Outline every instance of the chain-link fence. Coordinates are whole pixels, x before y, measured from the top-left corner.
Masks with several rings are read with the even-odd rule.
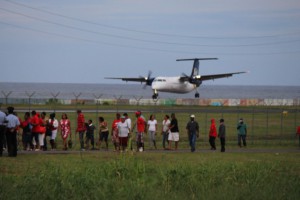
[[[189,114],[196,114],[196,119],[200,125],[200,136],[198,145],[208,145],[208,135],[211,119],[213,118],[218,122],[221,117],[225,120],[227,136],[226,138],[227,144],[235,145],[237,142],[237,131],[236,127],[239,119],[243,118],[248,128],[247,138],[248,144],[265,146],[274,144],[279,145],[298,145],[298,140],[296,136],[296,127],[300,126],[299,111],[299,99],[170,99],[146,99],[141,96],[133,96],[130,98],[125,98],[121,95],[116,95],[112,98],[103,98],[103,94],[92,94],[90,98],[83,98],[80,93],[74,93],[72,99],[60,99],[60,93],[51,93],[50,98],[37,98],[35,92],[26,93],[27,98],[10,98],[11,92],[2,92],[2,98],[0,98],[1,110],[5,110],[6,106],[11,105],[15,106],[22,119],[22,113],[33,110],[61,113],[64,112],[71,114],[72,126],[76,127],[75,111],[79,109],[83,110],[87,117],[92,119],[97,125],[99,116],[105,116],[110,124],[114,118],[114,113],[121,112],[128,112],[133,120],[135,119],[134,112],[137,110],[142,110],[146,118],[151,114],[155,114],[159,127],[159,133],[162,119],[165,114],[176,113],[180,125],[181,139],[186,147],[188,146],[187,137],[185,133],[185,126],[189,119]],[[161,135],[157,133],[157,140],[161,140]]]

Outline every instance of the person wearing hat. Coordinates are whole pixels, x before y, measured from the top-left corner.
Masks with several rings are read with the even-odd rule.
[[[5,119],[6,119],[7,122],[6,133],[7,142],[8,154],[9,157],[16,157],[17,155],[17,129],[20,124],[20,122],[18,118],[13,114],[14,112],[14,108],[12,107],[8,107],[7,110],[8,110],[8,114]]]
[[[220,138],[221,146],[221,152],[225,152],[225,144],[226,128],[224,123],[224,119],[222,119],[224,118],[220,119],[220,123],[219,128],[218,137]]]
[[[247,129],[247,125],[244,123],[243,118],[240,118],[240,119],[237,125],[238,135],[238,143],[239,147],[242,147],[241,143],[241,139],[243,142],[243,146],[246,147],[246,143]]]
[[[194,152],[195,150],[196,137],[199,137],[199,126],[198,122],[195,121],[195,115],[192,114],[190,117],[190,121],[187,123],[186,128],[189,140],[189,143],[191,148],[191,152]]]

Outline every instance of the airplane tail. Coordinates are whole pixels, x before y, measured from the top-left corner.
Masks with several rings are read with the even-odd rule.
[[[190,77],[194,77],[198,75],[199,75],[199,60],[217,60],[217,58],[193,58],[191,59],[178,59],[175,61],[194,61],[192,70],[191,75]]]

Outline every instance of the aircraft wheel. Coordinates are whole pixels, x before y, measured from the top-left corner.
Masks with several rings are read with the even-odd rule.
[[[195,98],[199,98],[200,96],[200,94],[199,93],[195,93]]]
[[[153,94],[152,98],[155,99],[159,98],[158,97],[158,94]]]

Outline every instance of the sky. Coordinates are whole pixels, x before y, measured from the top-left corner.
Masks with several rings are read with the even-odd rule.
[[[49,1],[29,0],[0,0],[0,82],[93,83],[122,83],[118,80],[108,80],[103,77],[133,77],[146,76],[150,70],[153,76],[178,76],[183,73],[191,74],[192,62],[177,62],[176,59],[189,58],[218,58],[218,60],[200,61],[200,73],[204,75],[211,74],[245,71],[250,72],[228,78],[204,82],[207,85],[288,85],[300,86],[300,0],[253,0],[249,1],[233,0],[147,0],[53,0]]]

